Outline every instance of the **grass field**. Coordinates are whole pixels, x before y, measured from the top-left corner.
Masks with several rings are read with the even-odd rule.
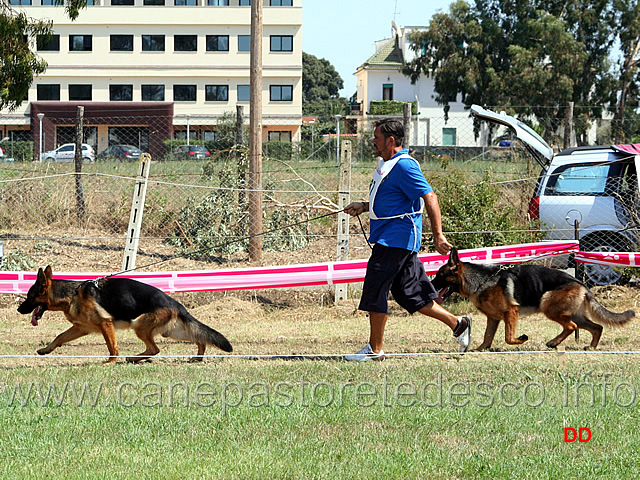
[[[565,341],[565,352],[549,352],[543,344],[558,332],[558,326],[537,316],[520,320],[517,334],[526,333],[531,340],[518,348],[504,344],[500,328],[492,353],[457,355],[451,334],[442,325],[420,316],[407,316],[395,307],[387,329],[385,349],[391,355],[386,362],[348,363],[333,355],[353,352],[366,342],[367,318],[355,311],[355,298],[333,306],[326,301],[327,292],[284,291],[251,297],[185,295],[180,298],[198,318],[224,333],[233,342],[235,357],[209,358],[202,364],[188,364],[180,355],[194,354],[194,346],[162,339],[161,356],[149,364],[102,366],[107,351],[100,336],[82,338],[44,358],[27,356],[68,326],[61,315],[48,312],[37,329],[15,311],[15,303],[4,297],[0,312],[0,428],[0,478],[170,478],[537,478],[637,478],[640,473],[637,457],[640,386],[639,360],[640,352],[640,326],[635,322],[621,329],[605,328],[599,352],[583,352],[589,336]],[[637,290],[631,286],[596,289],[597,297],[610,309],[637,308]],[[473,346],[479,344],[486,321],[465,302],[449,305],[457,313],[472,313],[475,317]],[[143,346],[129,331],[118,331],[121,354],[137,353]],[[565,428],[590,429],[589,442],[565,442]],[[313,358],[289,357],[293,355],[329,355]]]

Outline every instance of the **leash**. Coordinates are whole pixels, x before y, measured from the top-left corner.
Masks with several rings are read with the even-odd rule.
[[[369,241],[367,236],[361,219],[359,214],[356,215],[360,225],[361,231],[364,237],[367,244],[371,250],[373,250],[373,246],[372,245]]]
[[[283,226],[255,234],[242,237],[219,244],[206,249],[209,250],[207,251],[220,249],[229,245],[272,233],[289,228],[312,222],[313,221],[338,214],[343,212],[343,210],[337,210],[309,219]],[[95,280],[95,281],[112,277],[157,265],[170,261],[174,259],[183,257],[183,255],[175,255],[170,257],[143,265],[135,267],[105,276]],[[193,253],[202,253],[206,252],[202,249],[201,250],[197,250]]]

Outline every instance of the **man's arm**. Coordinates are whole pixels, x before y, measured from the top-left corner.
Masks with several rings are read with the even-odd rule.
[[[441,254],[445,254],[449,252],[452,246],[447,240],[442,231],[441,213],[436,193],[434,192],[430,192],[422,197],[424,201],[426,211],[430,221],[434,241],[434,245],[437,252]]]

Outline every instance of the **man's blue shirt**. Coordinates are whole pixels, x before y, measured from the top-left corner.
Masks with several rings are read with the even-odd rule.
[[[434,191],[423,175],[418,162],[410,158],[401,158],[379,185],[373,208],[377,217],[393,217],[404,214],[421,211],[421,197]],[[419,252],[422,238],[422,213],[415,213],[401,218],[383,219],[371,219],[369,241],[390,247],[395,247]],[[393,156],[390,161],[402,155],[408,155],[408,150],[404,149]]]

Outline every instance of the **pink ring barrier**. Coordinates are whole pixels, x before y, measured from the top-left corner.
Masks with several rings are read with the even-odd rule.
[[[605,265],[622,266],[620,267],[629,266],[639,266],[635,259],[640,255],[636,252],[585,252],[581,251],[575,254],[576,261],[583,263],[587,263]]]
[[[128,272],[122,276],[150,284],[168,293],[177,292],[212,291],[281,288],[319,286],[359,282],[363,281],[368,260],[353,260],[349,261],[253,268],[142,273],[136,272]],[[540,259],[544,257],[578,252],[578,243],[574,241],[564,242],[544,242],[474,249],[460,250],[459,255],[462,260],[479,263],[510,264]],[[15,272],[1,271],[0,276],[0,294],[25,294],[36,279],[37,272]],[[426,274],[433,275],[447,261],[448,255],[432,253],[418,256],[425,266]],[[54,271],[54,278],[80,281],[100,278],[113,273],[70,273]]]

